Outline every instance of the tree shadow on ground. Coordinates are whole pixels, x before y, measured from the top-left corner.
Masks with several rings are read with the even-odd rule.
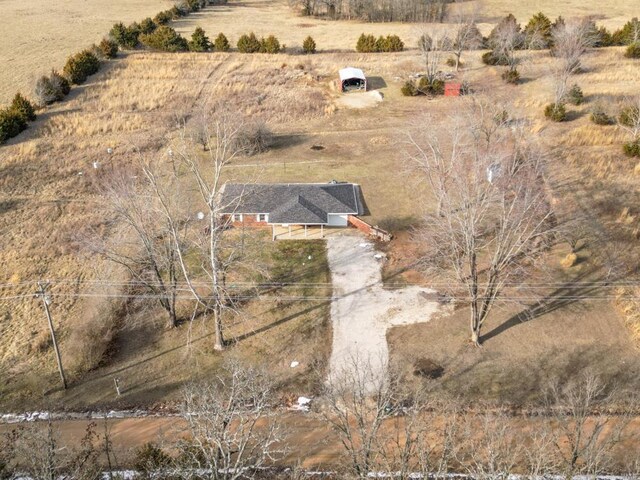
[[[607,282],[611,281],[622,280],[625,276],[617,278],[611,278],[599,277],[595,280],[585,281],[589,276],[590,272],[587,270],[575,278],[561,284],[550,293],[510,318],[494,329],[481,336],[480,341],[484,343],[493,338],[518,325],[535,319],[563,308],[575,305],[594,296],[603,294],[607,287]]]

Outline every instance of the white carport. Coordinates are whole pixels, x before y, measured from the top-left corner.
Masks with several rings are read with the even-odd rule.
[[[367,86],[366,78],[362,70],[357,68],[351,67],[346,67],[348,68],[341,69],[339,73],[341,84],[341,91],[346,92],[352,90],[366,90]]]

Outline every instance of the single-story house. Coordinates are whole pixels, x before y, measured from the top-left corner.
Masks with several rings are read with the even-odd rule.
[[[339,74],[341,86],[341,92],[347,92],[353,90],[367,90],[367,83],[365,75],[361,69],[350,67],[339,70]]]
[[[365,210],[360,185],[333,181],[329,183],[299,183],[249,184],[226,184],[221,194],[222,212],[234,225],[272,226],[275,239],[275,227],[305,226],[305,233],[308,226],[320,226],[321,230],[325,227],[348,227],[351,218],[364,214]]]

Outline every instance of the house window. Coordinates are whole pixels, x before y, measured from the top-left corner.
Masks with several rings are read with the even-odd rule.
[[[242,214],[233,214],[232,217],[232,221],[235,222],[242,222],[243,218]]]
[[[258,214],[257,217],[257,221],[260,222],[267,222],[267,214]]]

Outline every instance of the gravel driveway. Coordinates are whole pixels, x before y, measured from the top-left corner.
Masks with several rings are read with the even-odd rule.
[[[434,290],[415,286],[392,290],[383,289],[381,275],[382,259],[376,259],[376,251],[372,243],[362,235],[349,233],[344,235],[329,237],[327,241],[327,253],[333,286],[333,299],[331,307],[331,316],[333,328],[333,346],[330,361],[330,378],[337,378],[354,370],[356,365],[370,364],[372,378],[378,378],[383,372],[388,359],[387,329],[393,326],[429,321],[439,308],[439,303],[427,297],[433,298]]]

